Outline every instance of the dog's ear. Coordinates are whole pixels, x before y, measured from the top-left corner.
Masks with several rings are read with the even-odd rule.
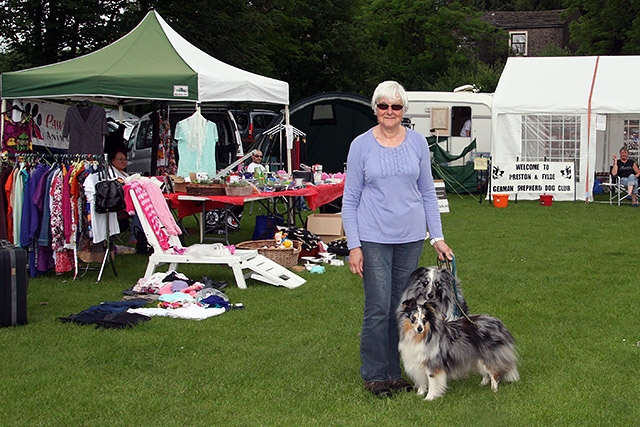
[[[408,279],[408,283],[413,283],[420,280],[421,278],[424,274],[427,268],[423,267],[419,267],[411,273]]]
[[[432,311],[436,312],[438,309],[437,305],[435,302],[431,301],[426,301],[422,306],[428,311]]]
[[[417,307],[417,302],[415,298],[410,298],[406,300],[405,299],[402,303],[402,306],[408,309],[413,309]]]
[[[456,280],[455,275],[454,277],[452,273],[449,269],[443,268],[445,269],[441,269],[441,274],[442,279],[443,279],[450,283],[455,282]]]

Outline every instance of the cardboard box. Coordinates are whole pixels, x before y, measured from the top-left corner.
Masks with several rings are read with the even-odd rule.
[[[173,175],[169,175],[169,176],[172,181],[174,192],[186,192],[186,183],[184,178],[179,176]]]
[[[324,214],[312,214],[307,217],[307,225],[306,229],[312,233],[317,235],[327,244],[332,241],[337,239],[344,238],[344,232],[341,215],[340,213],[332,214]]]

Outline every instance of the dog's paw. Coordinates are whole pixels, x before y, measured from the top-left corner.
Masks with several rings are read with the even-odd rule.
[[[419,387],[417,391],[417,394],[421,396],[424,396],[427,392],[427,390],[425,388]]]
[[[485,386],[489,384],[490,380],[490,379],[489,375],[484,375],[480,384],[480,386]]]
[[[431,401],[432,401],[442,396],[435,393],[428,393],[425,398],[424,400]]]

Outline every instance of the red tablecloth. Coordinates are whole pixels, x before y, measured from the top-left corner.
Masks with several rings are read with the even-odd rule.
[[[315,210],[319,207],[331,202],[342,196],[344,188],[344,181],[336,184],[323,184],[312,187],[316,190],[316,194],[312,195],[306,197],[307,204],[311,210]]]
[[[245,202],[276,197],[287,196],[301,196],[305,198],[309,207],[313,210],[338,198],[343,194],[344,182],[336,184],[324,184],[316,186],[310,185],[304,188],[292,190],[273,192],[264,192],[247,196],[195,196],[206,198],[206,210],[222,207],[229,204],[238,205],[243,205]],[[165,194],[165,198],[172,209],[177,209],[179,218],[195,214],[202,212],[202,200],[184,200],[184,196],[189,196],[184,191],[175,193]]]

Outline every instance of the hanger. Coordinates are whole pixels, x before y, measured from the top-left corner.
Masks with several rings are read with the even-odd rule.
[[[25,112],[24,110],[17,105],[15,104],[13,104],[10,108],[3,112],[2,114],[6,114],[12,111],[18,111],[24,114]]]

